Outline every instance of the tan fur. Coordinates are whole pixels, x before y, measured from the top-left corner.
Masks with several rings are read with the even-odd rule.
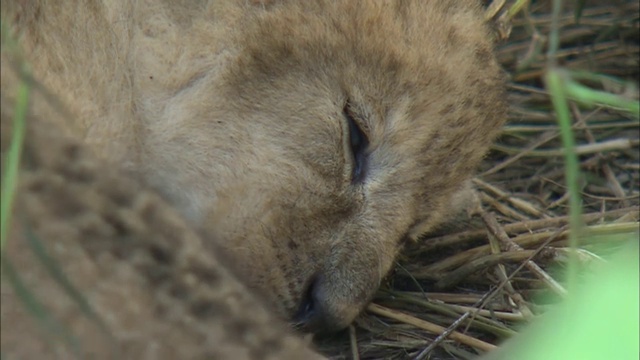
[[[97,155],[120,166],[156,189],[197,227],[219,241],[221,255],[237,266],[251,286],[260,290],[284,318],[294,318],[311,286],[316,308],[327,328],[340,328],[349,324],[370,299],[393,262],[403,240],[429,231],[442,222],[454,194],[464,186],[504,119],[501,72],[492,55],[491,41],[475,1],[440,0],[436,1],[204,1],[121,1],[77,2],[2,1],[3,15],[15,23],[35,75],[59,96],[79,121],[56,120],[85,141]],[[369,141],[366,177],[360,185],[351,183],[351,162],[343,109],[348,101]],[[43,117],[46,111],[35,109],[35,115]]]
[[[0,350],[4,359],[119,359],[143,360],[208,359],[232,360],[269,359],[276,360],[321,359],[279,322],[258,299],[224,267],[205,242],[159,197],[94,157],[77,141],[65,136],[45,118],[30,116],[19,176],[20,183],[9,240],[3,254],[0,316],[1,324]],[[1,111],[2,154],[5,159],[11,139],[14,103],[4,86]],[[39,254],[38,243],[90,305],[91,311],[84,310],[81,303],[67,292]],[[46,317],[28,312],[25,302],[12,284],[12,269],[45,310]],[[15,82],[10,67],[3,63],[3,85]],[[38,106],[46,103],[37,89],[32,90],[31,103]]]

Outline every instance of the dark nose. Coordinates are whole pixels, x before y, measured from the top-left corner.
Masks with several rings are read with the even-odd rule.
[[[295,326],[302,331],[323,334],[334,332],[342,329],[344,326],[339,325],[340,322],[327,310],[327,297],[326,290],[321,278],[315,278],[310,283],[300,303],[299,308],[294,318]]]

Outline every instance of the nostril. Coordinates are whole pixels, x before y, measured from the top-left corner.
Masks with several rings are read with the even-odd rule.
[[[314,296],[314,289],[316,285],[317,281],[314,279],[312,279],[307,286],[302,298],[297,312],[294,319],[296,326],[306,329],[310,324],[317,321],[315,318],[317,317],[316,310],[316,302]]]
[[[298,310],[294,318],[294,323],[295,327],[306,332],[312,332],[317,334],[334,332],[342,329],[348,325],[356,314],[352,314],[348,312],[349,308],[336,307],[334,299],[329,298],[330,285],[322,275],[311,279],[306,289],[300,302]]]

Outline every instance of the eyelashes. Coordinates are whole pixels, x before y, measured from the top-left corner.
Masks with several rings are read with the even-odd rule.
[[[369,140],[355,119],[357,119],[348,102],[343,109],[343,113],[347,123],[349,143],[349,147],[348,151],[350,151],[352,162],[352,183],[361,183],[364,179],[366,172],[366,164],[367,156],[366,151],[369,144]]]

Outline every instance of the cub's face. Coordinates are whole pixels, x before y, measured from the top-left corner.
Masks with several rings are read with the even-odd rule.
[[[248,9],[246,19],[227,33],[232,45],[221,61],[186,84],[169,99],[160,117],[168,120],[149,126],[144,173],[179,209],[214,236],[218,252],[270,300],[284,317],[315,329],[333,330],[347,326],[369,301],[392,264],[404,240],[416,236],[440,223],[452,196],[470,176],[504,117],[499,70],[492,56],[490,41],[475,7],[456,1],[341,2],[284,4]]]

